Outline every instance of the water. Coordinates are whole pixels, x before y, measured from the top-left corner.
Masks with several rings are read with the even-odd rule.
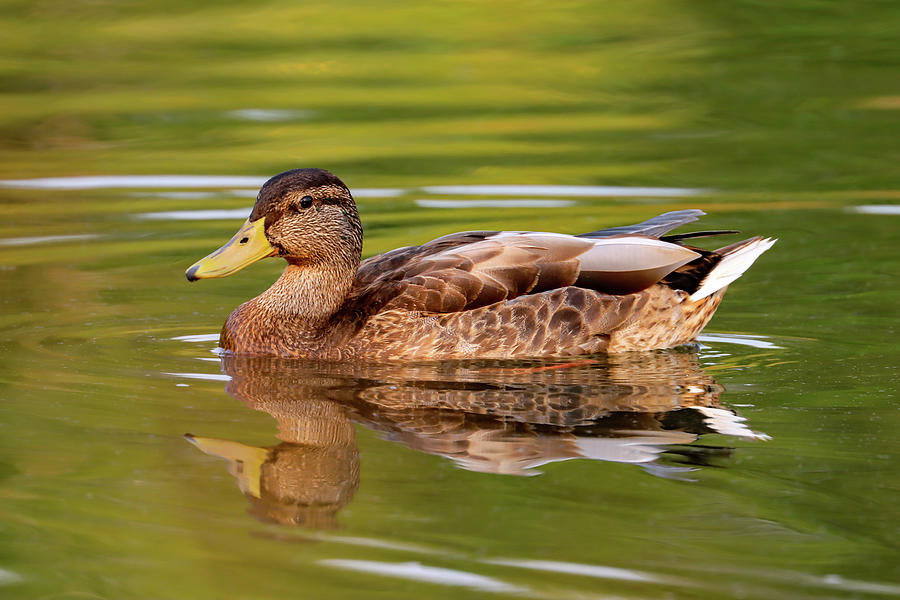
[[[899,596],[897,392],[898,220],[896,6],[789,2],[770,9],[743,2],[697,8],[650,1],[635,5],[421,6],[263,3],[255,6],[54,4],[10,5],[0,11],[8,60],[0,65],[0,286],[0,597],[29,598],[871,598]],[[731,228],[781,239],[731,290],[696,347],[591,360],[350,365],[222,358],[214,352],[217,332],[230,309],[268,286],[281,266],[266,260],[228,279],[187,284],[182,271],[234,234],[264,177],[294,166],[330,167],[354,189],[366,231],[366,255],[475,227],[576,232],[634,222],[664,211],[695,207],[708,211],[701,228]]]

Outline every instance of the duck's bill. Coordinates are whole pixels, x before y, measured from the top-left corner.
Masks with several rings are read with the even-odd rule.
[[[232,464],[232,474],[236,476],[239,486],[244,493],[249,493],[256,497],[260,497],[260,489],[261,467],[268,460],[270,453],[269,449],[245,445],[240,443],[224,439],[201,437],[190,434],[185,434],[185,438],[206,454],[226,459]]]
[[[253,221],[247,220],[229,242],[214,252],[192,265],[186,272],[186,276],[189,281],[195,281],[199,279],[226,277],[263,258],[277,254],[276,250],[269,244],[264,232],[264,217]]]

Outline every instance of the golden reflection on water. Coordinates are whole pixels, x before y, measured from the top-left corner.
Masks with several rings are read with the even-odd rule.
[[[251,408],[269,413],[278,422],[279,445],[261,448],[229,440],[188,435],[188,439],[205,453],[229,460],[230,471],[250,503],[250,513],[261,520],[315,528],[336,528],[338,511],[351,501],[360,481],[360,459],[353,424],[360,424],[412,449],[449,458],[463,469],[505,475],[534,475],[536,466],[576,458],[635,464],[657,475],[676,477],[687,469],[658,462],[663,452],[683,463],[703,464],[712,456],[729,452],[729,448],[686,447],[704,433],[716,432],[757,439],[766,436],[752,432],[734,412],[719,405],[722,386],[700,367],[696,353],[678,350],[602,357],[573,362],[551,361],[473,361],[395,365],[301,361],[269,358],[223,357],[223,370],[231,378],[225,390]]]

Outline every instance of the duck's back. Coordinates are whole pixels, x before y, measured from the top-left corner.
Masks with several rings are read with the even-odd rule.
[[[662,215],[640,224],[603,230],[577,236],[553,233],[480,231],[457,233],[442,237],[420,246],[401,248],[361,262],[350,299],[375,311],[398,309],[442,313],[470,310],[529,294],[536,294],[570,286],[621,295],[647,288],[675,269],[702,256],[702,251],[659,239],[659,235],[679,225],[696,220],[701,211],[687,210]]]
[[[720,302],[725,287],[772,244],[756,238],[712,252],[688,247],[658,237],[679,225],[695,220],[701,211],[680,211],[659,216],[640,224],[575,236],[527,232],[466,232],[440,238],[422,246],[399,249],[363,262],[346,308],[360,319],[360,328],[347,347],[354,354],[386,358],[446,358],[569,355],[663,348],[691,341],[708,322]]]

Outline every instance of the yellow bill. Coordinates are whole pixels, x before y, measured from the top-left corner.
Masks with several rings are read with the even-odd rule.
[[[269,244],[264,232],[265,218],[260,218],[255,221],[247,220],[229,242],[214,252],[192,265],[186,272],[186,276],[189,281],[195,281],[199,279],[226,277],[263,258],[277,254],[276,250]]]
[[[242,492],[260,498],[260,489],[261,467],[269,458],[270,450],[266,448],[255,447],[224,439],[201,437],[190,434],[185,434],[185,438],[206,454],[223,458],[229,462],[229,470],[236,479]]]

